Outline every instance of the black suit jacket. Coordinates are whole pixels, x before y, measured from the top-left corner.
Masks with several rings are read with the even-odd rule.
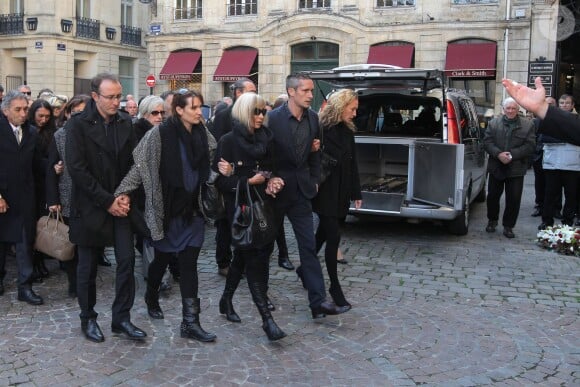
[[[219,141],[222,136],[231,131],[232,125],[232,115],[233,103],[230,106],[217,112],[213,120],[213,130],[212,134],[214,135],[216,141]]]
[[[65,161],[73,182],[71,199],[70,238],[72,242],[82,246],[109,246],[114,244],[113,216],[107,211],[115,199],[113,194],[116,188],[130,169],[133,163],[132,151],[136,142],[131,120],[128,114],[120,112],[114,118],[114,124],[116,128],[118,153],[114,149],[106,135],[104,127],[97,111],[95,103],[91,100],[83,112],[72,117],[66,122],[66,144]]]
[[[7,212],[0,215],[0,242],[21,242],[23,225],[26,229],[29,244],[34,240],[36,220],[35,207],[35,183],[41,173],[41,155],[39,150],[37,134],[30,131],[27,123],[21,126],[22,139],[19,145],[6,116],[0,115],[0,192],[9,207]]]
[[[313,110],[308,110],[305,117],[308,121],[309,126],[308,140],[304,148],[299,151],[297,156],[294,139],[290,129],[289,122],[292,116],[287,103],[268,113],[268,126],[273,134],[274,174],[282,178],[285,183],[284,187],[278,195],[280,203],[296,199],[296,194],[300,192],[308,199],[314,198],[318,192],[316,186],[320,180],[320,152],[311,152],[311,146],[314,139],[318,138],[319,128],[318,116]]]

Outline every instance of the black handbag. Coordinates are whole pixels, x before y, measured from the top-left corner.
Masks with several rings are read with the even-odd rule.
[[[219,174],[212,170],[208,179],[205,183],[201,185],[198,197],[198,202],[199,208],[205,218],[208,219],[217,220],[225,217],[226,213],[223,195],[215,186],[215,182],[219,176]]]
[[[322,184],[331,174],[337,165],[338,163],[337,159],[330,155],[329,153],[325,152],[324,148],[323,135],[324,129],[321,129],[321,139],[320,137],[321,143],[321,171],[320,184]]]
[[[236,192],[234,216],[232,222],[232,245],[236,248],[244,249],[253,248],[261,248],[273,242],[277,235],[274,211],[267,201],[264,201],[256,188],[253,188],[255,198],[252,197],[248,182],[240,180],[237,185]]]

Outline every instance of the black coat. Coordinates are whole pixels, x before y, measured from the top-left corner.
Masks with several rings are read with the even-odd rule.
[[[347,127],[343,123],[329,128],[323,128],[323,141],[324,151],[337,160],[337,164],[328,177],[320,186],[317,196],[313,200],[313,208],[315,212],[322,215],[343,218],[347,215],[348,210],[351,200],[358,200],[362,199],[356,155],[355,150],[354,133]]]
[[[22,237],[22,226],[26,228],[29,244],[34,240],[36,220],[35,207],[35,183],[41,173],[42,165],[37,135],[30,131],[27,124],[22,125],[22,138],[20,146],[6,117],[1,114],[0,119],[0,192],[9,207],[6,213],[0,214],[0,242],[20,242]]]
[[[550,106],[544,119],[540,123],[539,128],[539,132],[561,140],[574,145],[580,146],[580,115],[567,112],[556,107]]]
[[[287,103],[268,113],[268,126],[273,132],[273,151],[276,159],[274,171],[276,176],[281,177],[284,181],[284,188],[277,196],[280,202],[287,202],[292,201],[296,198],[296,194],[300,192],[308,199],[314,198],[317,193],[316,185],[320,182],[320,152],[311,152],[311,146],[314,139],[318,138],[319,128],[318,117],[316,113],[309,109],[306,113],[309,129],[307,145],[299,151],[300,157],[296,156],[295,142],[289,126],[290,114]]]
[[[217,142],[222,136],[228,133],[232,130],[232,114],[233,104],[232,104],[226,108],[219,111],[215,114],[212,125],[212,134]]]
[[[130,115],[120,112],[116,115],[110,125],[114,125],[116,134],[117,154],[112,143],[106,134],[102,119],[96,109],[95,102],[91,99],[83,112],[73,116],[66,123],[66,163],[73,183],[71,199],[70,238],[72,242],[82,246],[109,246],[114,244],[113,216],[107,211],[114,201],[114,191],[133,164],[132,151],[136,143]]]

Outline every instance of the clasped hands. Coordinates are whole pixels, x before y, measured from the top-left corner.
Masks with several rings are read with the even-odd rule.
[[[118,217],[126,217],[130,210],[130,198],[127,194],[122,194],[116,197],[114,201],[109,208],[108,211],[111,215]]]
[[[511,153],[506,151],[507,152],[503,152],[499,153],[497,157],[501,163],[502,162],[505,165],[510,163],[512,160],[512,158]]]

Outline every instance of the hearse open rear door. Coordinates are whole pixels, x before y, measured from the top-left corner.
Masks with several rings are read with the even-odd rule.
[[[407,201],[412,200],[461,210],[463,205],[464,187],[463,167],[464,145],[460,144],[437,143],[431,142],[417,142],[410,144]]]

